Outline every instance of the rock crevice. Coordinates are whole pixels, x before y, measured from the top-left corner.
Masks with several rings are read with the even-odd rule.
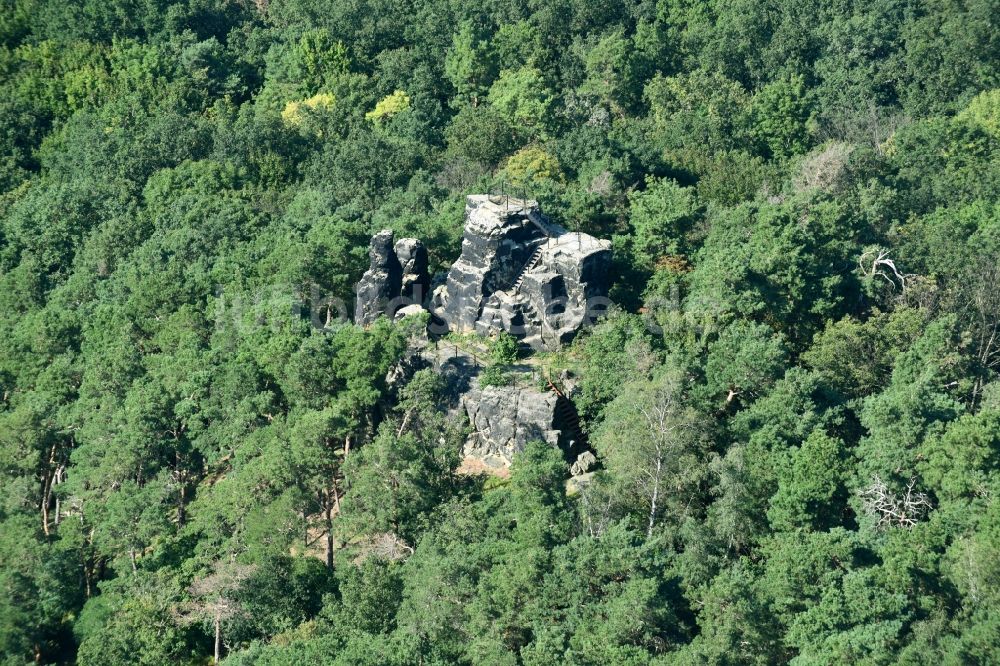
[[[356,287],[355,323],[366,327],[381,316],[394,317],[397,311],[411,305],[419,305],[426,299],[429,283],[427,253],[422,241],[412,238],[404,238],[394,243],[394,233],[387,228],[374,235],[371,240],[369,250],[370,266]]]

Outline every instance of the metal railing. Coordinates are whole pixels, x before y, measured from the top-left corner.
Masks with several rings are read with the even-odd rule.
[[[492,187],[488,190],[487,195],[488,199],[495,205],[503,204],[505,214],[509,214],[509,205],[512,198],[522,201],[533,200],[534,198],[528,188],[524,186],[516,186],[509,182],[506,178],[502,178],[497,186]]]

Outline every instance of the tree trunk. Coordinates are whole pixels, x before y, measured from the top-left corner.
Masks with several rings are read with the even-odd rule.
[[[53,467],[56,457],[56,446],[54,443],[50,450],[50,454],[43,477],[43,485],[41,505],[42,521],[43,531],[46,536],[50,535],[49,524],[49,510],[50,506],[54,473]]]
[[[339,516],[341,511],[339,499],[339,492],[336,480],[336,471],[331,476],[331,486],[327,494],[326,503],[326,513],[327,565],[328,569],[333,569],[333,554],[335,546],[335,542],[333,534],[333,511]]]
[[[87,599],[91,598],[92,592],[92,566],[84,555],[83,562],[83,570],[85,594],[85,598]]]
[[[334,541],[332,531],[332,504],[329,497],[327,497],[325,509],[326,527],[326,566],[329,570],[333,570],[333,553]]]
[[[187,475],[182,465],[180,451],[175,452],[175,467],[174,471],[178,484],[177,524],[179,529],[183,527],[186,519],[186,481]],[[175,434],[175,440],[179,437]]]
[[[49,506],[51,491],[50,479],[47,477],[44,482],[43,491],[43,495],[41,507],[43,531],[46,536],[49,536],[50,532],[49,527]]]
[[[220,617],[217,612],[214,619],[214,659],[213,664],[218,665],[220,661],[221,631],[221,626]]]
[[[662,458],[658,456],[656,462],[656,470],[654,478],[653,493],[652,492],[651,503],[647,532],[647,538],[651,537],[657,510],[660,478],[662,463]]]
[[[65,468],[65,464],[60,464],[56,469],[53,477],[52,488],[56,485],[60,485],[64,480]],[[60,523],[61,506],[60,499],[57,495],[54,501],[54,511],[53,522],[58,527]]]
[[[178,528],[182,528],[184,526],[186,517],[185,507],[186,499],[186,488],[182,479],[182,481],[179,490],[179,494],[177,512],[177,516]]]

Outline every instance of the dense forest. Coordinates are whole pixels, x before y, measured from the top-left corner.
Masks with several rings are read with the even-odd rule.
[[[993,664],[1000,662],[1000,37],[997,0],[33,0],[2,0],[0,15],[0,661],[4,664],[561,664]],[[424,239],[435,271],[458,256],[466,194],[527,193],[565,227],[614,240],[613,311],[552,358],[579,378],[578,407],[601,469],[583,492],[566,493],[567,461],[558,449],[534,443],[515,459],[509,479],[456,473],[466,424],[445,415],[440,378],[426,370],[397,392],[385,380],[415,331],[383,319],[366,329],[330,316],[330,301],[350,302],[374,231],[385,228]]]

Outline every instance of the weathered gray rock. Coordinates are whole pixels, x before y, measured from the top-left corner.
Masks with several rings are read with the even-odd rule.
[[[523,450],[529,441],[542,440],[556,447],[561,445],[562,431],[557,427],[556,418],[557,395],[550,393],[540,393],[534,389],[489,386],[484,388],[474,387],[462,396],[461,401],[469,417],[473,431],[466,443],[464,453],[468,456],[474,456],[490,466],[509,466],[515,454]]]
[[[536,348],[554,348],[567,341],[595,315],[592,302],[607,298],[611,242],[580,233],[571,233],[545,219],[535,201],[480,195],[467,197],[462,253],[429,299],[433,325],[460,332],[492,333],[503,329]],[[469,419],[472,432],[465,446],[465,453],[482,461],[488,467],[507,467],[530,440],[542,440],[573,456],[586,446],[576,413],[555,393],[515,387],[480,387],[477,378],[482,360],[454,346],[432,344],[425,335],[410,336],[411,353],[385,377],[392,395],[422,367],[432,367],[446,379],[449,413]],[[395,241],[391,230],[382,230],[370,240],[370,266],[357,286],[356,323],[367,326],[383,315],[399,320],[423,312],[430,287],[427,250],[418,239],[406,238]],[[596,460],[589,452],[577,457],[573,472],[585,475]]]
[[[428,256],[426,248],[420,240],[412,238],[404,238],[396,242],[394,250],[402,272],[400,292],[400,296],[411,304],[422,304],[429,294]]]
[[[585,443],[579,440],[578,420],[556,393],[540,391],[533,387],[481,387],[478,378],[482,363],[453,343],[428,343],[417,351],[426,365],[444,378],[449,416],[468,421],[472,429],[463,448],[464,457],[476,460],[488,469],[500,470],[510,466],[515,455],[531,440],[542,440],[568,454],[576,454]]]
[[[603,312],[609,304],[607,300],[611,262],[610,242],[574,232],[551,238],[544,243],[538,265],[526,273],[519,290],[523,300],[529,304],[525,311],[539,313],[539,324],[536,330],[541,342],[535,347],[552,348],[567,342],[585,325]]]
[[[541,232],[528,218],[529,207],[537,208],[537,204],[513,199],[493,199],[485,195],[474,195],[467,198],[461,255],[450,269],[444,290],[438,291],[440,316],[456,331],[467,332],[475,330],[483,305],[490,294],[511,285],[533,253]]]
[[[397,310],[394,315],[394,320],[398,321],[404,318],[421,314],[428,312],[424,307],[418,304],[410,304],[402,307]]]
[[[574,476],[580,476],[589,472],[596,465],[597,460],[593,453],[589,451],[583,451],[578,457],[571,467],[571,474]]]
[[[379,232],[372,237],[369,250],[370,266],[356,287],[357,297],[355,312],[355,323],[366,327],[383,315],[392,316],[393,301],[399,297],[402,281],[402,270],[393,246],[393,232],[387,229]]]
[[[404,238],[394,243],[393,232],[387,229],[379,232],[372,237],[369,250],[370,266],[356,286],[357,298],[355,310],[355,324],[368,326],[381,316],[396,317],[398,310],[407,309],[407,315],[415,311],[407,306],[416,306],[421,308],[428,295],[430,281],[428,273],[428,260],[426,248],[418,239]]]
[[[580,233],[571,233],[545,219],[535,201],[477,195],[467,197],[466,216],[461,255],[451,268],[445,284],[435,289],[430,309],[454,331],[487,333],[504,329],[535,348],[554,348],[571,339],[574,334],[605,307],[611,256],[611,242]]]

